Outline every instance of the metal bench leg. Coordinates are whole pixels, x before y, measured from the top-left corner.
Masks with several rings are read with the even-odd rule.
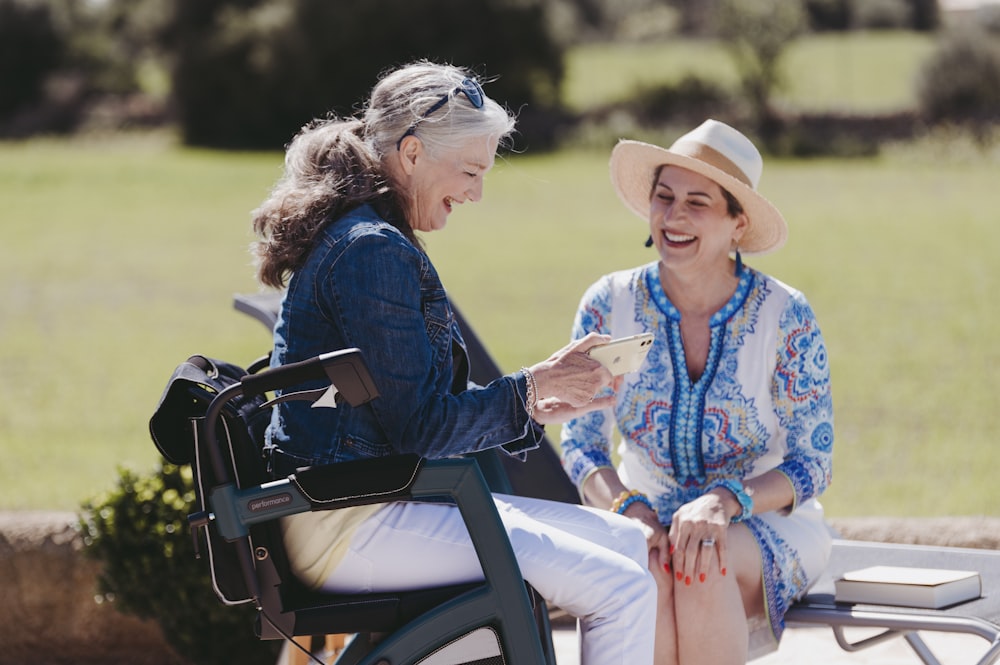
[[[856,652],[861,650],[905,635],[905,631],[892,630],[888,630],[873,636],[853,642],[847,639],[844,630],[845,626],[835,625],[831,627],[838,644],[844,651],[851,652]]]
[[[902,637],[926,665],[942,665],[916,631],[887,630],[867,638],[852,642],[846,638],[843,626],[833,626],[832,628],[838,645],[847,652],[856,652],[896,638]]]
[[[977,665],[990,665],[996,662],[1000,657],[1000,638],[998,638],[992,642],[990,647],[978,662]]]
[[[926,665],[940,665],[940,661],[933,654],[917,632],[909,632],[905,634],[905,638],[911,647]]]

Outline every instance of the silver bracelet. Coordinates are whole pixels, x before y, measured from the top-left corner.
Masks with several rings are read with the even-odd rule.
[[[531,371],[526,367],[520,368],[526,380],[526,410],[529,418],[533,418],[534,410],[537,404],[538,399],[535,379]]]

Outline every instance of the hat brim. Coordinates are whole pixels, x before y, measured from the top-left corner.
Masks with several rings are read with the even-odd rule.
[[[687,169],[709,178],[730,192],[740,203],[749,220],[749,226],[739,242],[740,252],[747,255],[760,255],[775,251],[784,245],[787,239],[787,224],[779,210],[764,197],[742,181],[700,160],[676,153],[658,146],[638,141],[622,140],[613,149],[610,161],[611,180],[618,195],[628,209],[648,222],[654,173],[661,165],[672,165]]]

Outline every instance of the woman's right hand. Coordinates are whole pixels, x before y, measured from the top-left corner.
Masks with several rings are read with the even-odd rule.
[[[535,413],[535,418],[539,423],[546,424],[539,416],[558,414],[564,415],[571,410],[574,414],[571,418],[591,410],[608,406],[608,397],[596,401],[593,396],[603,388],[611,386],[613,378],[607,368],[586,354],[592,347],[610,342],[611,336],[590,333],[585,337],[571,342],[554,353],[547,359],[528,368],[535,378],[535,388],[540,408]]]
[[[643,501],[635,501],[630,503],[622,514],[639,524],[646,537],[648,551],[659,551],[659,567],[668,565],[670,558],[670,543],[668,529],[660,521],[656,512]],[[583,504],[605,509],[609,509],[616,499],[628,490],[612,467],[600,467],[590,474],[582,489]]]

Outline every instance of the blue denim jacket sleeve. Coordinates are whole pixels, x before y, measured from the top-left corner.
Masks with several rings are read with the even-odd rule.
[[[344,405],[335,410],[303,408],[297,404],[282,405],[272,423],[272,438],[277,447],[292,452],[306,464],[410,452],[432,459],[501,446],[512,454],[538,446],[542,430],[529,420],[524,405],[527,387],[520,372],[502,377],[485,386],[454,391],[454,353],[465,353],[452,308],[436,272],[426,255],[387,223],[357,212],[327,229],[306,265],[292,278],[276,331],[274,364],[282,364],[339,348],[360,347],[381,396],[356,410]],[[464,389],[466,377],[457,377]]]

